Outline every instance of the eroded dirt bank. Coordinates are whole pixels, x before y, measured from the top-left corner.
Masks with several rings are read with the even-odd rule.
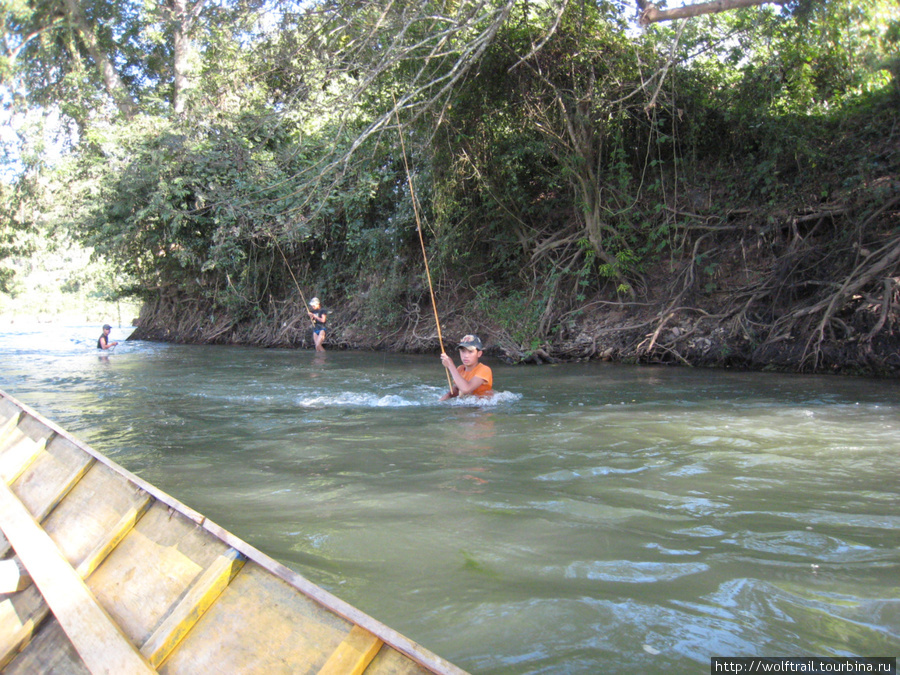
[[[482,324],[474,328],[470,323],[458,319],[442,325],[445,348],[449,351],[461,335],[474,331],[481,335],[488,355],[509,363],[539,363],[600,360],[639,364],[669,364],[683,366],[790,372],[822,372],[883,377],[900,377],[900,340],[896,334],[867,340],[863,334],[852,334],[843,339],[827,340],[812,349],[815,336],[806,335],[760,344],[750,336],[734,334],[725,323],[706,320],[702,313],[688,310],[672,313],[663,321],[650,311],[608,306],[606,311],[595,311],[571,324],[563,337],[541,341],[534,349],[525,350],[507,341],[503,331],[497,332]],[[390,336],[345,321],[350,311],[337,309],[329,319],[334,327],[326,343],[328,348],[416,353],[439,353],[440,346],[433,322],[400,327]],[[197,343],[242,344],[270,347],[312,349],[311,331],[299,320],[288,330],[278,331],[278,339],[266,339],[260,326],[238,326],[209,340],[202,329],[160,325],[150,320],[137,328],[130,339]]]
[[[792,372],[822,372],[883,377],[900,377],[900,277],[900,232],[882,232],[863,250],[847,248],[839,261],[832,247],[789,231],[778,246],[752,247],[747,243],[764,235],[748,230],[746,237],[732,237],[718,244],[720,253],[713,275],[699,271],[695,260],[663,261],[649,274],[634,298],[621,298],[601,290],[579,304],[561,296],[548,305],[549,331],[515,339],[510,325],[502,325],[488,312],[473,310],[473,297],[440,297],[438,308],[445,348],[451,349],[462,334],[479,333],[490,356],[513,364],[599,360],[634,363]],[[162,293],[145,304],[133,339],[196,343],[240,344],[286,348],[312,348],[311,325],[298,299],[273,300],[262,318],[235,322],[201,299]],[[390,326],[374,326],[368,319],[365,294],[325,299],[330,312],[327,348],[437,354],[441,347],[426,289],[418,300],[401,308],[400,319]],[[822,266],[825,257],[833,267]]]

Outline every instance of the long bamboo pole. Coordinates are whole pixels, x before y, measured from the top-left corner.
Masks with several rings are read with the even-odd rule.
[[[417,202],[409,169],[403,136],[399,118],[399,113],[395,102],[395,112],[398,128],[398,135],[400,140],[402,155],[414,212],[429,288],[431,301],[435,318],[438,338],[442,354],[446,354],[443,342],[441,328],[432,281],[429,267],[428,260]],[[448,387],[452,391],[452,382],[449,370],[446,372],[448,383]]]

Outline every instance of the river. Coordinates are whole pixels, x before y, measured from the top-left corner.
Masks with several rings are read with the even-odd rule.
[[[897,382],[821,376],[802,376],[590,363],[547,366],[505,366],[488,357],[499,395],[487,403],[437,401],[448,385],[437,356],[180,345],[127,341],[104,357],[95,350],[97,327],[7,328],[0,335],[0,387],[130,470],[343,599],[475,675],[635,673],[708,673],[711,656],[897,656],[900,652],[900,409]],[[114,327],[111,339],[122,339],[128,330]]]

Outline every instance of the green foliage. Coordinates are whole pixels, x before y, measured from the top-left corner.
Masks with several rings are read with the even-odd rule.
[[[716,15],[629,36],[614,4],[569,4],[559,18],[551,5],[516,2],[494,36],[472,44],[494,17],[462,2],[454,14],[443,5],[360,4],[352,13],[335,3],[270,16],[278,25],[267,33],[253,2],[206,5],[192,36],[199,46],[187,115],[172,113],[174,24],[161,7],[97,2],[84,5],[98,29],[98,45],[117,65],[140,113],[128,119],[110,113],[111,95],[77,26],[23,3],[6,10],[6,45],[20,56],[0,64],[5,81],[24,87],[18,105],[57,105],[63,117],[56,131],[72,146],[60,161],[49,161],[43,127],[22,125],[25,173],[3,193],[0,258],[16,256],[19,230],[71,230],[100,258],[110,260],[146,296],[169,292],[211,303],[238,320],[270,316],[272,303],[296,295],[295,282],[365,302],[365,320],[383,329],[400,321],[425,294],[417,229],[420,223],[437,285],[476,295],[475,304],[521,344],[529,344],[548,322],[543,288],[564,289],[565,301],[581,303],[603,290],[631,295],[651,262],[686,250],[685,193],[692,188],[718,195],[720,209],[775,201],[805,188],[826,196],[833,187],[825,177],[815,186],[810,176],[833,174],[859,184],[881,171],[878,159],[833,153],[834,139],[850,133],[881,135],[897,114],[885,103],[900,31],[889,0],[833,1],[797,6],[791,13],[757,9]],[[414,209],[408,185],[407,161],[418,202]],[[717,269],[704,266],[712,283]]]
[[[746,157],[748,165],[757,167],[753,188],[771,193],[774,183],[784,183],[778,173],[796,174],[796,168],[815,167],[828,158],[827,148],[821,143],[822,131],[818,124],[850,101],[887,86],[885,65],[891,50],[889,17],[896,12],[896,4],[890,0],[867,0],[861,3],[836,0],[799,7],[794,15],[765,10],[746,10],[707,17],[692,26],[698,32],[684,45],[686,54],[691,44],[710,44],[701,56],[688,59],[687,68],[676,72],[678,87],[687,96],[689,124],[682,130],[691,145],[720,156],[726,152]]]
[[[14,186],[0,183],[0,293],[10,293],[13,287],[13,280],[15,272],[14,262],[18,258],[29,256],[34,250],[33,228],[30,227],[16,194],[17,189],[22,190],[24,185]]]
[[[44,237],[33,231],[29,234],[17,233],[18,254],[4,260],[5,283],[0,291],[0,314],[9,319],[44,320],[64,320],[74,322],[129,321],[138,315],[139,306],[119,292],[127,279],[111,265],[100,263],[88,264],[90,253],[60,231]],[[21,254],[24,247],[28,249],[29,257]]]
[[[381,329],[389,329],[401,324],[406,312],[406,303],[410,291],[409,280],[400,264],[396,263],[391,269],[384,273],[373,272],[368,281],[361,289],[365,302],[363,308],[363,320],[365,324]]]
[[[503,291],[493,284],[486,283],[478,286],[475,290],[476,294],[473,302],[475,315],[487,317],[511,337],[516,344],[533,349],[540,345],[531,343],[541,338],[540,324],[548,299],[544,297],[536,297],[525,291]]]
[[[111,116],[115,103],[121,112],[127,111],[123,101],[129,102],[144,113],[158,114],[171,109],[176,71],[176,33],[180,31],[186,40],[180,43],[193,52],[191,44],[199,41],[205,47],[217,39],[235,39],[238,30],[245,41],[250,34],[246,15],[258,16],[263,4],[255,0],[210,3],[203,0],[186,1],[184,15],[175,12],[173,3],[148,3],[96,0],[74,3],[58,0],[27,2],[13,0],[3,4],[4,58],[0,63],[0,78],[32,105],[59,109],[82,128]]]
[[[617,252],[611,262],[605,263],[600,265],[598,271],[600,276],[612,279],[622,279],[633,275],[637,264],[640,260],[633,250],[628,249]],[[630,284],[626,282],[620,282],[616,287],[616,292],[620,294],[627,294],[631,292],[632,288]]]

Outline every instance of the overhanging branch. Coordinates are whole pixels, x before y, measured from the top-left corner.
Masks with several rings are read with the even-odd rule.
[[[637,4],[641,12],[639,20],[640,24],[645,26],[655,22],[695,17],[700,15],[718,13],[735,9],[766,4],[784,4],[785,0],[715,0],[709,2],[694,4],[672,9],[660,10],[653,3],[649,3],[644,0],[637,0]]]

